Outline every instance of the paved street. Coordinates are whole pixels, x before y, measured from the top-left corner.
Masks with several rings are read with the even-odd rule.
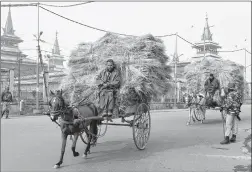
[[[23,171],[27,172],[46,171],[83,171],[87,172],[92,171],[100,171],[104,172],[111,171],[141,171],[190,172],[194,171],[201,172],[207,171],[212,172],[232,172],[249,171],[248,166],[250,163],[249,155],[244,154],[242,150],[245,138],[250,134],[244,130],[251,128],[251,107],[247,105],[243,107],[241,115],[242,120],[239,124],[239,134],[236,143],[228,145],[220,145],[219,143],[223,138],[222,122],[220,112],[216,111],[207,111],[205,124],[196,123],[190,126],[186,126],[186,123],[188,115],[188,111],[168,112],[151,112],[152,124],[151,135],[147,147],[144,151],[139,151],[135,146],[132,137],[132,129],[127,127],[109,126],[106,135],[98,141],[97,147],[91,147],[91,153],[87,159],[80,157],[72,157],[71,144],[69,137],[63,164],[60,169],[52,169],[53,165],[58,161],[60,153],[61,143],[60,129],[45,116],[31,117],[13,117],[7,120],[3,118],[1,121],[1,171]],[[81,156],[84,150],[84,145],[82,141],[78,139],[77,150]]]

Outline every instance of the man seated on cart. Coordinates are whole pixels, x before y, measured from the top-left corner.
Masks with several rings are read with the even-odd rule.
[[[116,68],[114,61],[111,59],[110,59],[106,61],[106,69],[102,70],[100,74],[98,76],[96,80],[99,90],[99,113],[102,112],[102,116],[104,117],[109,116],[107,117],[112,117],[115,106],[117,91],[119,90],[120,86],[121,77],[119,72]]]
[[[214,97],[216,91],[219,90],[220,92],[220,84],[218,79],[214,77],[215,76],[211,73],[209,77],[205,82],[204,86],[205,90],[205,93],[207,101],[206,103],[211,107],[213,107],[216,105],[213,105],[217,103],[213,101],[213,97]]]

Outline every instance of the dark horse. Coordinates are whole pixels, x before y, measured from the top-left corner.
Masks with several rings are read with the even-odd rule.
[[[70,107],[66,104],[64,99],[62,95],[62,89],[61,91],[57,91],[57,93],[56,94],[51,91],[51,97],[52,97],[49,102],[49,111],[48,115],[50,115],[51,120],[55,122],[58,118],[60,115],[61,119],[60,122],[60,126],[62,133],[62,145],[60,159],[58,163],[53,167],[58,169],[63,162],[63,158],[64,154],[68,135],[74,135],[73,143],[72,146],[73,157],[79,156],[79,153],[75,151],[76,145],[77,140],[79,135],[80,135],[84,130],[88,137],[88,143],[84,153],[83,156],[86,157],[88,152],[90,152],[90,148],[92,136],[95,137],[97,134],[97,120],[85,120],[86,117],[91,117],[98,116],[98,112],[96,106],[92,103],[76,106],[78,107]],[[90,129],[88,129],[88,126],[90,126]]]

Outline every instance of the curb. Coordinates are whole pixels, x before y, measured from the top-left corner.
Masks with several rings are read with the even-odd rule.
[[[158,112],[179,112],[188,111],[188,109],[164,109],[162,110],[150,110],[150,112],[155,112],[153,113]],[[30,113],[25,115],[11,114],[9,115],[10,119],[12,117],[22,117],[37,116],[43,116],[43,114],[36,114]]]
[[[243,153],[248,155],[251,156],[251,132],[245,139],[244,143],[243,141],[244,146],[242,147],[242,151]]]
[[[162,110],[149,110],[152,112],[178,112],[189,111],[189,109],[166,109]]]

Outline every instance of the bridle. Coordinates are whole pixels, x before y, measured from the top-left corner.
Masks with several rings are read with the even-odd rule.
[[[52,110],[49,108],[50,119],[51,118],[52,120],[51,115],[52,113],[53,115],[53,116],[57,117],[63,115],[61,114],[65,114],[66,107],[65,104],[64,99],[57,96],[55,96],[55,97],[50,100],[49,103],[49,107],[53,107],[52,106],[51,100],[52,101],[54,98],[54,101],[58,100],[58,101],[63,103],[63,105],[59,107],[61,108],[58,110]]]

